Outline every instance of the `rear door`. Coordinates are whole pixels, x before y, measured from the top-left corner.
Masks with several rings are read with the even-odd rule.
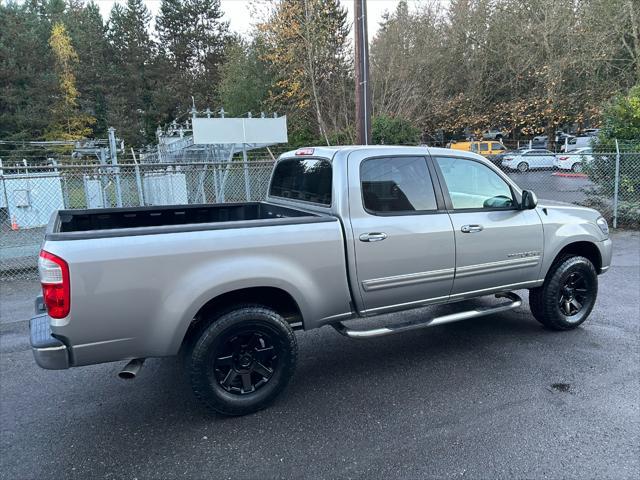
[[[537,150],[534,150],[526,154],[527,159],[527,163],[529,163],[530,168],[552,168],[555,163],[555,156],[550,152],[546,150],[541,149]]]
[[[479,160],[442,156],[435,156],[434,160],[455,233],[456,249],[456,269],[452,297],[475,293],[500,287],[510,287],[537,280],[542,256],[543,234],[541,222],[535,210],[520,210],[510,185],[494,170]]]
[[[454,234],[449,216],[444,209],[443,197],[440,189],[436,190],[432,181],[435,171],[427,162],[427,157],[420,155],[391,155],[368,158],[366,152],[356,150],[349,155],[350,220],[353,233],[357,281],[366,314],[373,314],[446,300],[452,287],[455,262],[455,249]]]

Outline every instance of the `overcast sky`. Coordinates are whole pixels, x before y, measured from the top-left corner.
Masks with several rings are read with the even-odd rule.
[[[252,2],[249,0],[221,0],[222,9],[225,13],[225,19],[229,21],[231,30],[243,34],[247,33],[256,19],[251,17],[249,7]],[[368,25],[369,37],[372,38],[385,11],[394,11],[399,0],[367,0],[368,20]],[[104,19],[108,18],[110,10],[115,2],[126,3],[126,0],[94,0],[99,5]],[[144,0],[147,7],[154,16],[158,13],[160,6],[160,0]],[[352,21],[353,17],[353,0],[341,0],[342,4],[347,7],[349,14],[349,20]]]

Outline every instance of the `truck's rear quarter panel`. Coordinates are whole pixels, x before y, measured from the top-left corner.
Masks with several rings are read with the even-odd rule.
[[[298,304],[305,322],[305,328],[311,328],[333,316],[337,319],[349,315],[350,309],[342,231],[336,218],[315,223],[309,223],[173,233],[45,242],[44,249],[64,259],[69,263],[71,281],[71,313],[66,319],[52,321],[52,333],[66,338],[66,343],[71,345],[71,364],[81,365],[139,357],[172,355],[177,353],[189,324],[200,308],[210,300],[224,293],[249,287],[276,287],[288,292]]]

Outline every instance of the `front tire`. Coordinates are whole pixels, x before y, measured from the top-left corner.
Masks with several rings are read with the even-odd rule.
[[[568,330],[576,328],[586,320],[594,307],[597,296],[598,286],[597,272],[591,261],[584,257],[578,256],[570,256],[560,260],[552,266],[542,287],[529,290],[529,300],[531,312],[538,321],[547,327],[554,330]]]
[[[197,339],[188,356],[188,371],[194,393],[207,407],[218,413],[225,415],[243,415],[255,412],[265,408],[284,390],[293,374],[297,360],[297,344],[294,332],[286,321],[276,311],[260,306],[240,306],[215,319],[204,329]]]

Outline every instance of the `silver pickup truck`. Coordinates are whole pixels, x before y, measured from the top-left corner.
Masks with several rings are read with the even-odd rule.
[[[596,301],[599,275],[609,268],[612,250],[606,221],[594,210],[549,202],[538,203],[534,193],[520,188],[481,156],[472,153],[425,147],[358,146],[305,148],[283,154],[276,163],[265,203],[253,203],[59,211],[49,223],[39,260],[43,294],[31,323],[31,343],[37,364],[46,369],[59,369],[115,361],[130,361],[120,373],[123,378],[135,377],[145,358],[185,354],[188,373],[196,396],[212,409],[223,414],[240,415],[264,408],[283,390],[294,370],[298,353],[294,332],[329,325],[350,338],[376,337],[471,318],[519,307],[522,300],[513,290],[528,289],[532,315],[549,329],[572,330],[586,320]],[[478,308],[407,323],[355,328],[349,320],[431,305],[454,302],[488,295],[499,298]]]

